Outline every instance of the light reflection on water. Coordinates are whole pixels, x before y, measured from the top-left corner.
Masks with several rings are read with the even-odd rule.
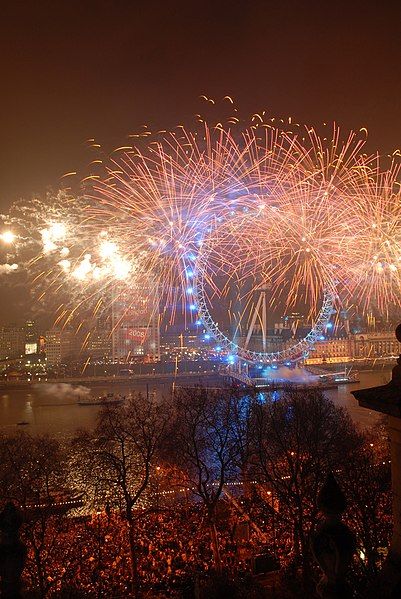
[[[0,430],[10,433],[22,430],[35,434],[42,434],[69,435],[79,428],[90,428],[94,426],[99,408],[95,406],[81,406],[77,404],[77,396],[65,394],[49,394],[47,389],[43,387],[34,389],[8,390],[0,392]],[[346,407],[354,421],[363,426],[370,426],[380,419],[381,415],[360,407],[350,392],[355,389],[385,384],[390,379],[391,371],[366,371],[360,373],[360,382],[349,385],[342,385],[335,389],[324,391],[336,405]],[[134,390],[146,393],[146,384],[135,383],[131,387],[128,383],[120,386],[96,386],[91,389],[92,396],[105,395],[108,391],[127,395]],[[158,397],[169,395],[171,383],[149,383],[149,392],[155,391]],[[17,422],[29,422],[29,425],[18,425]]]

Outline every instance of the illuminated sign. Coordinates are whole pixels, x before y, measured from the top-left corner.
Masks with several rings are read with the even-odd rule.
[[[34,343],[25,343],[25,353],[26,355],[33,354],[37,353],[37,344],[36,342]]]
[[[132,328],[129,328],[125,329],[125,336],[126,340],[127,340],[138,343],[142,343],[144,342],[146,338],[148,333],[148,329],[146,328],[141,328],[136,327]]]

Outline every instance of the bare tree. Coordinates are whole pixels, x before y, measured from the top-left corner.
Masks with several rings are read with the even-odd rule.
[[[72,544],[67,543],[69,536],[67,531],[68,523],[64,512],[57,507],[57,495],[64,487],[66,480],[66,471],[65,450],[58,441],[47,436],[32,437],[26,433],[13,436],[0,438],[0,475],[2,500],[12,500],[22,508],[25,523],[21,532],[28,549],[26,571],[34,587],[38,588],[42,597],[46,596],[56,584],[61,582],[71,569],[76,558]]]
[[[83,434],[76,440],[75,448],[82,447],[82,466],[85,470],[87,479],[95,482],[96,488],[102,490],[104,499],[108,495],[110,501],[122,507],[127,521],[131,564],[133,593],[138,597],[140,590],[140,584],[137,565],[137,548],[135,524],[135,509],[142,503],[155,471],[157,457],[166,426],[167,416],[164,406],[138,393],[123,406],[107,406],[101,411],[95,432]]]
[[[341,477],[342,485],[349,499],[348,519],[357,536],[361,569],[365,578],[371,582],[384,558],[378,551],[389,546],[392,528],[390,451],[386,433],[379,427],[364,432],[363,443],[350,461],[344,461],[341,468]]]
[[[235,415],[238,409],[239,393],[233,389],[212,390],[199,387],[195,388],[181,388],[174,394],[172,410],[173,417],[171,431],[169,456],[179,468],[183,478],[182,483],[201,499],[206,509],[208,525],[210,532],[216,570],[221,571],[221,562],[216,525],[216,508],[227,481],[238,475],[242,444],[238,438],[241,429],[235,429]]]
[[[362,441],[349,417],[343,409],[337,407],[318,390],[311,389],[299,390],[288,389],[282,392],[279,400],[275,401],[274,396],[267,396],[266,401],[255,402],[253,410],[255,433],[253,461],[258,479],[267,485],[274,498],[272,509],[277,505],[274,516],[291,534],[295,561],[301,564],[306,578],[308,577],[310,560],[310,530],[316,524],[318,513],[316,502],[318,493],[329,471],[335,471],[341,468],[345,461],[350,460]]]

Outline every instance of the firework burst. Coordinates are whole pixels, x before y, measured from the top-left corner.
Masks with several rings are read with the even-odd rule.
[[[116,281],[126,287],[147,286],[150,279],[157,289],[171,321],[179,314],[193,318],[192,281],[195,272],[201,275],[210,306],[228,301],[233,288],[242,289],[242,303],[248,305],[256,288],[269,288],[271,305],[281,304],[283,312],[304,305],[312,320],[318,312],[323,292],[328,290],[336,296],[338,304],[348,305],[356,299],[360,307],[366,311],[374,306],[383,313],[400,306],[401,258],[399,168],[394,164],[383,172],[376,156],[363,155],[364,136],[352,133],[343,138],[335,125],[323,138],[312,128],[303,128],[290,122],[278,126],[261,115],[254,115],[251,126],[241,130],[234,117],[211,128],[202,121],[200,129],[191,132],[179,127],[175,132],[143,135],[138,146],[120,147],[109,157],[92,161],[94,172],[85,178],[85,192],[78,200],[64,192],[45,204],[37,201],[15,207],[13,213],[4,218],[3,243],[14,245],[20,259],[10,255],[13,265],[20,264],[34,273],[35,284],[41,287],[40,296],[65,290],[73,304],[72,308],[65,299],[59,306],[59,319],[70,319],[84,304],[96,306],[116,288]]]

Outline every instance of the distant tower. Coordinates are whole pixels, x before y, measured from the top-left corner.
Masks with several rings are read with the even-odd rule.
[[[31,320],[27,320],[25,323],[25,354],[33,354],[37,353],[38,349],[38,336],[39,338],[37,327],[35,321]]]
[[[156,285],[150,283],[148,284],[128,287],[122,284],[117,286],[114,290],[112,302],[112,359],[116,362],[123,361],[128,362],[131,358],[140,357],[154,361],[158,361],[160,357],[159,297]]]

